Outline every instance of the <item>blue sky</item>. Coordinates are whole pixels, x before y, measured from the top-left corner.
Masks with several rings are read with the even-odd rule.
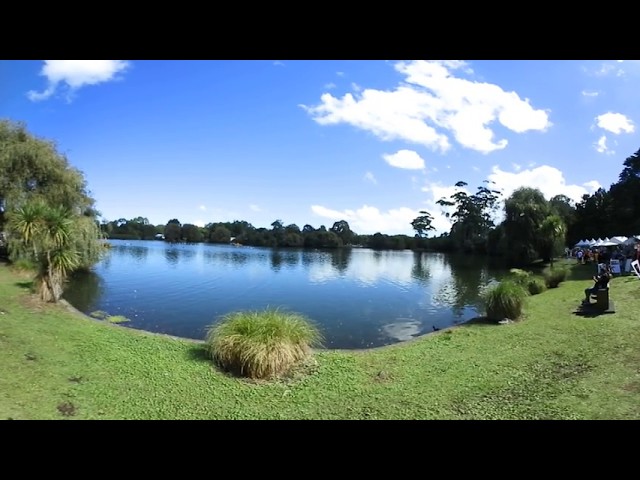
[[[640,148],[636,125],[640,118],[640,61],[504,61],[376,61],[342,60],[176,61],[120,60],[14,61],[0,61],[0,117],[23,121],[34,135],[55,140],[72,165],[83,171],[104,220],[144,216],[157,225],[176,217],[183,223],[247,220],[257,227],[269,227],[274,220],[317,227],[345,219],[356,233],[413,233],[409,222],[424,208],[433,214],[438,232],[448,231],[448,222],[435,201],[456,191],[453,185],[463,179],[472,192],[488,178],[507,196],[518,186],[539,187],[548,198],[560,193],[575,199],[616,182],[624,160]]]

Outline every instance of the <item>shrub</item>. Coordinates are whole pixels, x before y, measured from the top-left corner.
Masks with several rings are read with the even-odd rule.
[[[556,268],[550,269],[544,273],[545,284],[549,288],[558,288],[559,284],[566,280],[568,273],[567,269],[558,267]]]
[[[265,379],[279,376],[286,373],[310,354],[312,347],[320,345],[321,335],[317,328],[301,314],[280,311],[276,308],[263,311],[236,312],[225,315],[220,322],[211,326],[208,331],[205,340],[207,352],[220,367],[235,374],[255,379]]]
[[[11,265],[14,270],[20,273],[31,273],[36,272],[38,268],[36,264],[30,260],[25,258],[19,258],[13,261]]]
[[[508,278],[518,284],[525,285],[532,276],[532,272],[523,270],[516,268],[512,268],[510,271],[510,278]]]
[[[532,277],[527,280],[526,287],[530,295],[536,295],[541,293],[545,291],[547,287],[544,278],[536,277]]]
[[[485,292],[484,297],[486,312],[488,318],[496,320],[501,320],[505,318],[515,320],[519,318],[522,314],[528,293],[521,285],[512,280],[504,280],[497,285],[489,289]]]

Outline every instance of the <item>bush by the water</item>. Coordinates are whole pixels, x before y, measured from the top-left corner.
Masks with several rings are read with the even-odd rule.
[[[545,279],[534,275],[533,272],[514,268],[510,270],[510,275],[508,279],[521,286],[531,295],[539,294],[546,290],[546,286]]]
[[[488,289],[484,294],[484,300],[487,317],[494,320],[500,320],[505,319],[516,320],[522,315],[528,293],[522,285],[512,280],[504,280],[497,285]]]
[[[545,285],[549,288],[558,288],[559,284],[566,280],[568,273],[567,269],[559,267],[555,267],[544,272]]]
[[[523,285],[531,278],[533,274],[531,271],[527,271],[520,269],[516,268],[512,268],[510,271],[510,279],[519,284]]]
[[[535,295],[539,294],[543,292],[547,289],[547,286],[544,278],[536,277],[532,277],[527,280],[526,287],[530,295]]]
[[[208,354],[220,367],[237,375],[258,379],[272,378],[285,374],[307,357],[311,352],[312,347],[318,347],[322,339],[320,332],[309,320],[300,314],[272,309],[261,311],[235,312],[223,317],[220,322],[211,326],[205,340]]]

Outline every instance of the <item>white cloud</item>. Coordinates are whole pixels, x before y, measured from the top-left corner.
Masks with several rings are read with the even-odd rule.
[[[275,66],[285,66],[285,64],[283,62],[279,61],[274,61],[273,64]]]
[[[479,167],[475,166],[472,166],[472,170],[474,170],[474,171],[478,172],[480,171]]]
[[[595,148],[598,153],[604,153],[610,155],[612,155],[616,152],[608,148],[607,143],[607,137],[603,134],[594,145]]]
[[[522,166],[521,165],[516,163],[512,163],[512,165],[513,169],[517,172],[521,170]]]
[[[333,267],[329,261],[325,262],[315,262],[310,266],[309,273],[309,280],[314,283],[322,283],[343,276],[350,279],[353,279],[363,284],[372,284],[381,278],[401,284],[408,285],[413,281],[412,272],[415,262],[413,255],[407,255],[402,252],[381,252],[376,262],[371,262],[367,256],[355,254],[351,257],[346,271],[340,272]]]
[[[325,84],[324,87],[326,89],[332,89],[336,88],[336,84],[332,82]]]
[[[587,97],[597,97],[599,94],[599,92],[595,91],[590,91],[584,90],[580,93],[584,96]]]
[[[248,206],[252,211],[256,212],[260,212],[261,210],[261,209],[258,205],[252,204]]]
[[[336,75],[340,77],[342,77],[346,74],[345,73],[341,71],[337,71],[339,72],[336,72]]]
[[[372,172],[368,171],[367,171],[364,176],[364,180],[368,181],[374,184],[375,185],[377,185],[377,180]]]
[[[601,188],[601,184],[597,181],[593,180],[588,182],[583,183],[583,186],[587,187],[590,191],[590,193],[592,193],[596,191],[600,188]]]
[[[195,225],[199,227],[203,227],[205,226],[205,222],[203,220],[199,219],[192,221],[193,225]]]
[[[410,150],[402,149],[393,154],[384,154],[382,157],[388,164],[396,168],[417,170],[425,168],[425,163],[424,161],[417,152]]]
[[[389,210],[386,212],[381,212],[378,208],[366,205],[356,210],[349,209],[341,211],[334,210],[318,205],[314,205],[310,207],[314,214],[335,221],[344,220],[348,222],[352,230],[359,234],[373,234],[378,232],[388,234],[411,234],[412,229],[410,223],[419,215],[419,211],[404,207]]]
[[[75,92],[80,88],[87,85],[93,85],[117,79],[117,75],[126,70],[129,66],[128,62],[121,60],[45,60],[40,75],[47,77],[47,87],[43,92],[30,91],[26,94],[31,101],[40,101],[48,98],[53,95],[61,84],[66,85],[67,89],[67,99],[70,100]]]
[[[405,76],[405,81],[392,90],[365,89],[357,94],[346,93],[341,99],[326,93],[321,96],[321,104],[314,106],[301,105],[318,124],[323,125],[348,124],[372,133],[383,141],[401,140],[425,146],[434,150],[444,152],[451,147],[448,134],[452,134],[456,141],[463,147],[485,153],[505,148],[508,143],[506,139],[494,140],[494,132],[488,127],[496,122],[515,133],[522,133],[532,130],[545,131],[551,124],[546,111],[533,108],[528,99],[521,99],[516,92],[507,92],[497,85],[478,82],[454,76],[456,70],[469,74],[465,61],[412,61],[395,63],[394,68]]]
[[[205,205],[200,205],[199,204],[198,209],[202,211],[206,211],[207,209]]]
[[[614,75],[619,77],[624,75],[624,71],[619,64],[623,62],[617,61],[615,63],[611,62],[606,63],[602,63],[594,73],[598,76],[605,76]]]
[[[539,189],[547,199],[559,194],[563,194],[575,201],[580,201],[583,195],[591,193],[585,186],[593,187],[598,182],[594,180],[580,185],[571,185],[567,183],[562,172],[556,168],[547,165],[543,165],[534,169],[524,170],[517,173],[503,171],[497,166],[493,166],[491,175],[488,175],[488,180],[495,182],[494,189],[501,191],[504,198],[508,198],[515,190],[521,187],[529,187]]]
[[[356,92],[360,92],[362,89],[362,87],[354,82],[352,82],[351,85],[352,89]]]
[[[583,183],[584,186],[588,188],[590,194],[594,193],[594,192],[600,188],[602,188],[602,186],[597,180],[594,180]]]
[[[622,133],[633,133],[635,129],[633,122],[626,116],[624,114],[608,112],[597,117],[596,116],[597,126],[616,135]]]

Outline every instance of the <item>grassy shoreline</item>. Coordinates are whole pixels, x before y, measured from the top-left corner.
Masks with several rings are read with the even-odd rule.
[[[473,322],[424,336],[408,342],[375,349],[354,351],[328,350],[318,351],[307,375],[269,384],[236,379],[218,371],[205,356],[201,342],[144,332],[99,321],[61,305],[41,305],[29,294],[26,279],[0,263],[0,360],[4,372],[0,377],[0,419],[456,419],[640,419],[640,282],[635,276],[614,278],[611,293],[617,313],[590,318],[573,315],[593,272],[587,267],[575,267],[569,280],[556,288],[530,298],[523,322],[496,326]]]

